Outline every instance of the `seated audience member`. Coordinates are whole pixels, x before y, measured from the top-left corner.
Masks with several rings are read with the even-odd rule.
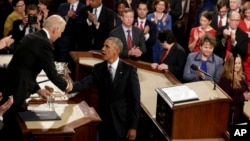
[[[134,141],[137,135],[137,130],[139,122],[140,108],[140,85],[137,72],[137,68],[131,65],[126,63],[119,58],[119,55],[123,48],[123,44],[120,39],[114,37],[110,37],[105,40],[104,45],[102,49],[103,57],[104,61],[100,63],[94,65],[92,72],[87,76],[78,82],[74,83],[73,87],[72,92],[78,92],[84,89],[89,88],[94,85],[97,87],[99,99],[98,104],[97,111],[103,121],[98,125],[99,141]]]
[[[115,28],[121,25],[122,23],[121,18],[123,9],[126,8],[130,7],[129,6],[127,2],[125,1],[127,0],[122,0],[118,2],[115,10],[114,23],[114,28]]]
[[[203,11],[200,15],[200,26],[194,27],[191,29],[190,34],[188,45],[189,51],[192,52],[196,52],[200,51],[200,46],[199,41],[200,43],[200,38],[206,33],[208,33],[214,36],[216,36],[216,30],[211,27],[210,25],[212,21],[212,14],[208,11]]]
[[[228,0],[218,0],[217,2],[215,11],[212,14],[212,20],[211,25],[215,30],[219,30],[217,29],[223,26],[225,26],[229,23],[227,21],[228,17],[229,5]]]
[[[242,14],[243,18],[241,20],[239,24],[239,27],[241,30],[246,32],[248,36],[247,46],[247,50],[246,57],[243,61],[243,66],[247,81],[248,81],[248,85],[250,88],[250,2],[248,1],[249,2],[245,2],[242,8]]]
[[[23,16],[22,20],[18,20],[14,21],[13,25],[13,29],[9,32],[9,35],[13,35],[12,36],[15,41],[15,45],[13,46],[16,46],[23,37],[28,34],[32,32],[34,32],[40,29],[37,18],[38,8],[36,5],[32,4],[31,5],[27,5],[26,10],[26,14],[27,15]]]
[[[13,103],[13,96],[9,96],[7,101],[5,102],[1,105],[0,106],[0,131],[2,129],[4,125],[3,120],[3,114],[10,108]],[[0,103],[3,97],[1,91],[0,94]]]
[[[165,29],[167,30],[163,30],[159,31],[158,36],[158,38],[162,45],[164,49],[164,50],[162,53],[159,63],[155,63],[151,64],[151,66],[153,69],[162,70],[169,70],[178,80],[182,81],[183,75],[183,71],[186,60],[187,55],[183,47],[179,45],[176,41],[175,37],[172,31]]]
[[[147,19],[153,22],[157,25],[157,31],[159,31],[163,29],[167,29],[172,30],[172,18],[170,14],[169,13],[169,4],[167,0],[155,0],[152,6],[154,10],[154,12],[150,13],[147,15]],[[153,56],[153,62],[159,62],[158,58],[159,59],[163,50],[163,48],[160,43],[159,40],[156,40],[156,41],[152,48]]]
[[[134,22],[135,23],[134,25],[141,29],[144,33],[146,47],[147,49],[146,53],[141,56],[140,60],[148,62],[153,62],[153,58],[152,47],[155,43],[157,38],[157,28],[155,23],[151,21],[146,18],[148,11],[147,4],[145,2],[141,2],[138,4],[137,13],[137,17]]]
[[[223,67],[223,62],[222,58],[219,57],[213,53],[214,48],[216,44],[216,40],[214,36],[210,34],[204,34],[200,39],[200,51],[191,53],[188,55],[184,70],[183,77],[184,81],[189,82],[191,82],[203,80],[213,80],[213,78],[215,82],[218,83],[221,75],[221,71]],[[191,69],[191,65],[195,65],[199,67],[197,68],[211,75],[213,77],[212,78],[199,71]]]
[[[228,26],[225,26],[218,29],[217,36],[217,45],[214,51],[215,55],[216,54],[225,60],[226,60],[230,53],[236,54],[240,54],[240,55],[244,61],[245,57],[246,59],[247,51],[248,35],[238,27],[241,18],[239,13],[234,11],[230,12],[229,13],[228,22]]]
[[[13,0],[12,3],[12,4],[14,11],[10,14],[8,16],[6,20],[5,21],[4,27],[4,31],[3,35],[4,37],[8,35],[8,34],[12,28],[13,24],[14,21],[17,20],[22,19],[22,18],[25,14],[25,4],[24,0]]]
[[[130,8],[125,8],[122,13],[122,18],[121,16],[122,23],[123,24],[109,32],[111,37],[116,37],[122,40],[124,46],[120,54],[120,57],[123,58],[127,58],[138,59],[142,54],[146,53],[146,48],[143,31],[133,25],[134,17],[134,11]]]
[[[244,102],[248,100],[250,100],[250,94],[245,75],[244,74],[242,66],[242,60],[239,54],[236,54],[235,58],[231,53],[228,58],[225,62],[221,77],[219,82],[219,86],[232,98],[231,108],[229,118],[229,122],[231,125],[234,124],[242,123],[247,121],[247,118],[245,117],[243,109],[244,109]]]

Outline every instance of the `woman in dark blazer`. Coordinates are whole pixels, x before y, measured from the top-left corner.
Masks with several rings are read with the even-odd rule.
[[[183,70],[186,60],[186,56],[187,56],[184,48],[177,43],[174,35],[172,31],[167,29],[162,29],[164,30],[159,31],[158,38],[162,45],[164,49],[160,58],[158,59],[161,60],[157,63],[150,64],[153,69],[164,70],[169,70],[178,80],[182,81],[182,78]]]

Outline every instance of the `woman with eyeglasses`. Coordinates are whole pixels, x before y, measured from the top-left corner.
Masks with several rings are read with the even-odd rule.
[[[218,0],[216,5],[215,10],[212,14],[212,19],[211,26],[216,30],[221,27],[224,26],[228,25],[227,24],[227,21],[229,8],[229,4],[228,0]]]
[[[10,31],[13,27],[13,22],[16,20],[22,19],[22,18],[25,14],[25,1],[23,0],[13,0],[12,3],[13,9],[14,9],[12,13],[8,15],[8,16],[5,21],[4,28],[3,36],[5,36],[3,37],[7,36]]]

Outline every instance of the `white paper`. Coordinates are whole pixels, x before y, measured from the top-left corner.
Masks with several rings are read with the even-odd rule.
[[[170,98],[172,102],[176,102],[190,100],[194,99],[198,99],[198,97],[196,93],[188,87],[186,85],[182,85],[180,86],[176,86],[172,87],[162,88],[162,91]]]

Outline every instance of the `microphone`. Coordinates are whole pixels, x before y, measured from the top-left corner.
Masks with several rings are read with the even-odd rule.
[[[211,78],[212,78],[212,79],[214,82],[214,88],[212,89],[216,90],[216,83],[213,77],[214,76],[212,76],[206,72],[204,72],[204,71],[199,69],[197,65],[193,64],[191,65],[191,69],[192,69],[196,71],[199,71],[203,73]]]

